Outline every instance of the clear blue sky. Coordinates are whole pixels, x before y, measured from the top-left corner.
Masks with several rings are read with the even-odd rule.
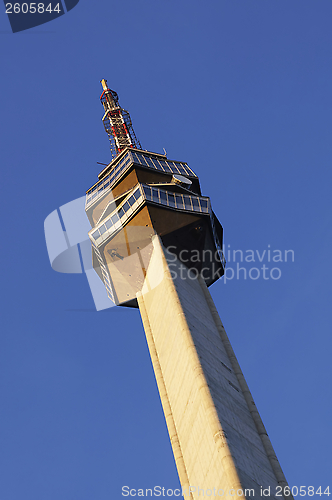
[[[25,32],[12,34],[3,8],[0,13],[1,83],[2,245],[0,383],[0,500],[120,500],[121,486],[177,488],[178,480],[139,314],[136,310],[116,308],[96,313],[85,275],[62,275],[51,270],[44,240],[43,220],[56,208],[83,195],[97,179],[98,162],[110,162],[108,140],[101,122],[100,79],[104,77],[119,94],[122,106],[130,110],[136,132],[144,149],[161,152],[165,147],[170,158],[186,161],[200,177],[203,193],[211,197],[213,207],[224,227],[225,243],[232,249],[294,249],[295,262],[278,263],[282,273],[280,280],[233,280],[215,283],[210,289],[290,485],[331,486],[331,208],[331,97],[332,5],[330,0],[172,0],[124,2],[81,0],[76,8],[55,21]]]

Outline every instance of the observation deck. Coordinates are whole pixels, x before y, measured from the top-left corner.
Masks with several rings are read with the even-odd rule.
[[[152,236],[158,235],[166,248],[171,248],[179,260],[189,269],[202,273],[203,278],[208,286],[223,275],[226,263],[222,250],[223,229],[212,209],[210,199],[202,194],[197,176],[187,163],[168,159],[165,155],[135,149],[127,147],[98,175],[98,180],[86,193],[86,212],[92,226],[89,236],[93,250],[94,267],[105,285],[109,296],[112,300],[121,305],[127,302],[136,306],[136,294],[143,281],[142,271],[148,267]],[[133,255],[145,251],[145,260],[141,265],[133,264]],[[195,260],[188,257],[195,252]]]

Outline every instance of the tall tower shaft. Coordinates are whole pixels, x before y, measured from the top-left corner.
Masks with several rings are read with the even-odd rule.
[[[169,160],[166,156],[142,150],[134,146],[128,134],[123,133],[124,144],[116,149],[117,155],[98,177],[98,182],[87,191],[86,211],[92,227],[89,235],[92,245],[94,268],[104,283],[110,299],[118,305],[139,307],[147,340],[181,484],[186,499],[200,499],[209,490],[220,496],[239,498],[261,498],[261,489],[271,488],[269,497],[279,499],[287,483],[207,287],[224,274],[225,262],[222,251],[223,229],[212,209],[210,199],[202,195],[198,177],[185,162]],[[103,106],[113,112],[118,102],[113,91],[108,91],[103,84],[107,101]]]
[[[147,285],[138,297],[138,301],[176,463],[185,498],[198,499],[209,495],[218,497],[253,498],[262,498],[262,490],[270,489],[269,497],[277,499],[276,494],[282,492],[287,483],[255,404],[210,294],[203,279],[187,273],[181,273],[181,264],[161,244],[156,236],[154,242],[154,256],[147,272]]]

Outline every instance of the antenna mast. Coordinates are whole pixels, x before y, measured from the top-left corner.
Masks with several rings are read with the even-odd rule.
[[[134,132],[129,112],[120,107],[118,96],[116,92],[108,88],[107,80],[103,79],[101,82],[103,89],[100,99],[105,111],[105,113],[102,119],[104,126],[109,138],[111,146],[111,153],[113,158],[117,156],[121,151],[127,147],[130,147],[138,149],[142,149],[141,145]]]

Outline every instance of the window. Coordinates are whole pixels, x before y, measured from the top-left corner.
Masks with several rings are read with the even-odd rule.
[[[133,158],[134,162],[135,162],[139,164],[141,164],[141,162],[139,157],[140,156],[135,153],[132,153]]]
[[[201,207],[203,212],[207,212],[208,210],[208,204],[207,200],[201,199],[200,200]]]
[[[111,217],[111,220],[114,225],[119,219],[119,217],[117,213],[115,214]]]
[[[144,193],[147,199],[150,200],[152,199],[152,192],[151,188],[147,186],[143,186]]]
[[[184,208],[182,196],[177,194],[175,197],[176,197],[176,202],[177,208],[182,209]]]
[[[193,209],[195,211],[200,211],[200,207],[198,198],[194,197],[191,197],[192,201]]]
[[[167,199],[166,192],[165,192],[161,190],[160,191],[160,200],[162,204],[167,205]]]
[[[154,202],[159,203],[159,190],[154,188],[152,188],[152,197]]]
[[[142,155],[141,158],[141,162],[144,166],[144,164],[148,166],[149,166],[147,162],[147,158],[146,157]]]
[[[140,198],[141,192],[140,194],[140,189],[137,189],[133,194],[133,198],[134,196],[135,200],[138,200],[139,196]]]
[[[147,164],[153,168],[155,168],[155,166],[151,158],[147,157],[145,157],[145,160]]]
[[[171,207],[175,208],[175,197],[173,193],[167,193],[168,199],[168,205]]]
[[[136,201],[134,196],[133,195],[127,200],[129,205],[132,206],[135,202]]]
[[[186,209],[191,211],[192,209],[191,201],[191,197],[189,196],[183,196],[185,204],[185,207]]]

